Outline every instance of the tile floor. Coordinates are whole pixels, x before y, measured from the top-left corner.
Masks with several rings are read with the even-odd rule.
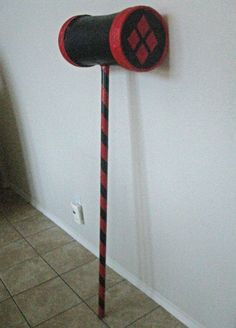
[[[140,291],[109,268],[107,274],[107,314],[104,320],[99,320],[96,314],[97,302],[97,284],[98,260],[92,254],[24,200],[9,190],[0,190],[0,328],[27,328],[31,327],[46,328],[100,328],[104,327],[119,328],[125,327],[170,328],[185,328],[182,324],[157,304]]]

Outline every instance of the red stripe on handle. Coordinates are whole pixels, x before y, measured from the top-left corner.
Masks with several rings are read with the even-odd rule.
[[[100,205],[102,209],[106,211],[107,209],[107,203],[106,199],[102,196],[100,196]]]
[[[105,106],[108,107],[108,103],[109,99],[107,89],[106,91],[105,87],[102,86],[101,94],[102,96],[102,101]]]
[[[101,156],[105,161],[107,159],[108,151],[107,147],[103,144],[101,144]],[[106,175],[103,174],[103,177],[101,178],[105,177],[106,179]],[[106,185],[106,182],[105,183]]]
[[[105,221],[101,219],[100,228],[100,230],[104,233],[106,233],[106,226],[107,228],[106,223]],[[106,246],[102,243],[100,243],[100,250],[101,248],[106,249]]]
[[[104,116],[105,115],[102,115],[101,120],[102,129],[105,134],[107,134],[108,128],[108,122]]]
[[[105,288],[101,286],[100,288],[100,292],[101,294],[105,292]]]
[[[104,74],[105,73],[107,76],[109,73],[109,66],[105,65],[102,65],[101,68]]]
[[[101,66],[102,79],[101,96],[101,162],[100,185],[101,189],[100,202],[100,244],[99,248],[100,252],[99,275],[99,295],[98,314],[101,319],[105,316],[105,294],[106,272],[106,244],[107,222],[107,185],[108,181],[107,177],[108,157],[108,116],[109,94],[109,66]]]
[[[106,251],[106,247],[102,244],[100,246],[100,254],[103,256],[105,256]],[[101,273],[101,272],[100,271],[100,273]]]
[[[100,273],[102,277],[105,277],[106,271],[105,267],[103,266],[101,266],[100,269]],[[104,286],[99,286],[104,289],[104,291],[106,290],[102,287]]]

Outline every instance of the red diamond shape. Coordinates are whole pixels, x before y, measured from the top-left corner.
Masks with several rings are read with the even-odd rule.
[[[128,41],[130,45],[133,50],[135,49],[140,39],[136,31],[134,29],[133,31],[130,35],[128,39]]]
[[[151,51],[152,53],[154,49],[157,46],[158,42],[156,37],[154,33],[152,32],[151,32],[146,39],[146,43]]]
[[[149,55],[147,50],[145,46],[142,44],[139,48],[137,52],[136,51],[136,55],[140,63],[140,64],[144,64],[144,63],[146,60],[148,56]]]
[[[150,28],[150,27],[144,15],[143,15],[137,25],[137,27],[141,35],[144,37],[147,32]]]

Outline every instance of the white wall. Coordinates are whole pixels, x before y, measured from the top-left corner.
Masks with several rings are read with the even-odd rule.
[[[77,0],[57,1],[1,0],[0,36],[2,76],[5,80],[15,120],[15,127],[6,112],[5,138],[11,182],[31,195],[36,204],[80,240],[94,250],[98,245],[99,178],[100,76],[99,67],[88,69],[78,69],[66,63],[58,51],[57,42],[58,29],[68,17],[81,13],[102,14],[115,12],[134,4],[147,4],[154,7],[167,17],[170,31],[170,58],[161,69],[145,74],[132,73],[116,67],[111,69],[109,228],[109,258],[112,265],[191,327],[236,328],[236,201],[235,143],[236,139],[236,62],[235,58],[236,48],[236,2],[232,0],[184,1],[169,0],[149,1]],[[70,202],[78,194],[85,207],[86,225],[80,228],[74,224],[70,211]],[[15,147],[16,139],[22,144]]]

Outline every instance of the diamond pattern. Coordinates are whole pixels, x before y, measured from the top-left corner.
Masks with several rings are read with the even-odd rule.
[[[142,36],[143,37],[144,37],[146,33],[147,33],[150,28],[149,24],[146,19],[144,15],[143,15],[137,25],[137,28],[140,33]]]
[[[130,45],[133,50],[135,49],[140,39],[136,31],[137,30],[133,30],[133,31],[130,35],[128,39],[128,41]]]
[[[142,44],[139,48],[137,52],[136,51],[136,55],[138,59],[141,64],[145,64],[144,63],[148,57],[149,54],[145,46]]]
[[[157,45],[158,43],[157,39],[153,32],[153,30],[148,36],[146,39],[146,43],[151,51],[152,53],[153,51]]]
[[[142,16],[138,23],[137,24],[136,28],[132,31],[127,40],[129,44],[133,51],[137,50],[136,51],[135,54],[140,64],[143,65],[149,56],[149,55],[153,53],[154,50],[158,44],[158,41],[147,20],[143,14]]]

